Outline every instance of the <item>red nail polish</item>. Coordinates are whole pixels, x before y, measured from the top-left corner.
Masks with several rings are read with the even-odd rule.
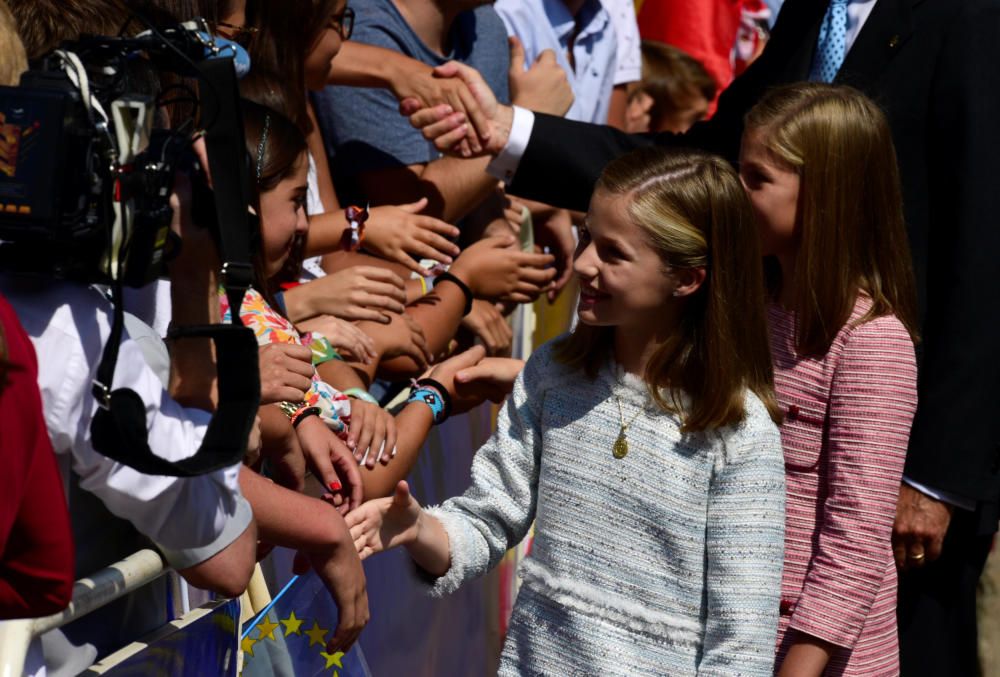
[[[333,491],[339,491],[343,488],[340,482],[331,482],[329,485],[330,490]]]

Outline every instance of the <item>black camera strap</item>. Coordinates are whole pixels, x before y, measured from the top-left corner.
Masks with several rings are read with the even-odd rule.
[[[201,87],[204,119],[209,121],[205,137],[213,183],[222,264],[221,277],[232,310],[232,323],[178,328],[171,332],[171,338],[208,337],[214,341],[218,376],[218,403],[201,446],[195,454],[180,461],[169,461],[154,453],[148,445],[145,404],[136,392],[127,388],[112,390],[111,386],[124,326],[121,275],[117,276],[112,287],[114,315],[110,338],[104,349],[93,388],[100,407],[95,415],[91,429],[94,448],[104,455],[143,473],[184,477],[199,475],[238,463],[243,457],[259,404],[260,392],[257,342],[252,331],[242,325],[239,312],[243,298],[253,279],[250,242],[249,179],[236,75],[232,57],[206,59],[197,65],[205,86]]]

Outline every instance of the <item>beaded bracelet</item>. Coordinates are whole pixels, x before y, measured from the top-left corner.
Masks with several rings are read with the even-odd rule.
[[[348,227],[343,233],[341,245],[343,250],[351,252],[356,251],[361,247],[364,240],[365,232],[365,223],[369,216],[369,210],[367,205],[363,208],[352,205],[345,209],[345,217],[348,223]]]
[[[297,428],[299,424],[306,418],[312,416],[318,416],[322,413],[319,407],[312,406],[300,409],[291,419],[292,428]]]
[[[441,384],[432,378],[424,378],[413,382],[410,396],[406,402],[423,402],[431,408],[435,425],[439,424],[448,418],[451,412],[451,400],[447,389]]]
[[[375,405],[380,406],[380,404],[378,400],[368,392],[362,388],[358,387],[353,387],[343,391],[343,394]]]

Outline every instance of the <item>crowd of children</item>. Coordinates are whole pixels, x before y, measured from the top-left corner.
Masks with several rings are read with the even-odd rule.
[[[253,65],[239,86],[251,184],[250,208],[259,222],[255,284],[235,309],[210,274],[212,257],[200,251],[181,263],[196,281],[172,279],[155,303],[125,308],[160,328],[177,321],[194,289],[209,293],[211,318],[241,317],[260,345],[261,407],[244,464],[218,480],[232,506],[213,518],[241,520],[238,527],[180,540],[154,521],[159,489],[141,519],[130,513],[129,487],[97,487],[127,479],[78,456],[87,437],[54,437],[56,453],[74,455],[74,478],[176,558],[174,565],[193,582],[229,595],[245,586],[247,564],[274,544],[297,549],[320,576],[341,610],[332,648],[350,647],[369,619],[361,558],[404,545],[437,596],[487,572],[535,526],[535,538],[503,650],[500,674],[678,674],[887,675],[897,673],[896,572],[890,537],[916,396],[916,302],[892,138],[884,114],[859,92],[844,86],[800,83],[771,91],[747,114],[738,171],[718,156],[696,151],[642,149],[620,157],[602,171],[584,215],[529,201],[511,217],[507,196],[479,158],[399,159],[370,142],[332,144],[325,125],[378,108],[338,109],[337,88],[367,86],[469,116],[464,144],[480,144],[475,116],[487,101],[414,59],[383,47],[349,44],[356,11],[342,0],[267,1],[155,0],[124,5],[114,0],[73,0],[69,4],[11,1],[29,56],[36,57],[77,33],[126,30],[136,7],[157,20],[205,17],[216,34],[246,45]],[[421,508],[405,484],[433,424],[508,393],[491,440],[475,455],[470,488],[439,506]],[[642,43],[642,81],[633,85],[624,122],[629,131],[684,131],[704,116],[716,88],[701,66],[672,47]],[[579,286],[574,329],[537,349],[525,365],[510,358],[510,311],[559,288],[571,270]],[[0,288],[19,311],[45,372],[45,338],[61,302],[3,277]],[[561,85],[532,103],[566,114],[570,78],[554,76],[543,56],[518,54],[510,78],[526,76],[513,98],[553,81]],[[425,188],[418,202],[341,207],[337,198],[383,180],[378,196],[406,195],[392,180]],[[443,11],[452,28],[437,56],[461,60],[463,17],[483,7],[473,0]],[[197,399],[174,363],[167,390],[187,411],[212,407]],[[595,42],[610,17],[584,2],[557,16],[587,18]],[[5,311],[2,365],[23,359],[23,343]],[[517,236],[533,214],[551,251],[523,249]],[[382,7],[403,24],[430,12],[416,0]],[[0,615],[25,615],[25,602],[10,595],[0,568]],[[0,520],[0,560],[14,562],[9,523]],[[175,415],[186,435],[205,422],[201,413]],[[360,178],[342,191],[331,178],[331,158],[340,178],[357,169]],[[402,405],[385,408],[407,379],[416,379]],[[181,487],[158,510],[195,500]],[[579,64],[572,51],[557,56],[563,69]],[[194,231],[179,215],[174,226],[186,237]],[[173,362],[198,363],[171,346]],[[364,117],[351,123],[376,129],[382,122]],[[519,14],[504,0],[508,29]],[[56,395],[42,383],[42,410]],[[475,175],[475,188],[454,178]]]

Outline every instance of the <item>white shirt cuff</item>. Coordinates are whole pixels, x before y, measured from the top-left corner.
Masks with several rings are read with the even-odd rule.
[[[511,129],[505,146],[497,156],[493,158],[487,167],[488,173],[494,177],[507,183],[511,182],[518,168],[519,164],[528,144],[533,129],[534,119],[534,112],[517,106],[513,106],[513,116]]]
[[[622,84],[626,84],[641,81],[641,68],[637,66],[638,67],[620,68],[616,73],[613,82],[615,86]]]
[[[965,510],[972,511],[976,510],[976,501],[965,497],[958,496],[952,493],[945,491],[931,488],[903,476],[903,482],[915,489],[937,500]]]

